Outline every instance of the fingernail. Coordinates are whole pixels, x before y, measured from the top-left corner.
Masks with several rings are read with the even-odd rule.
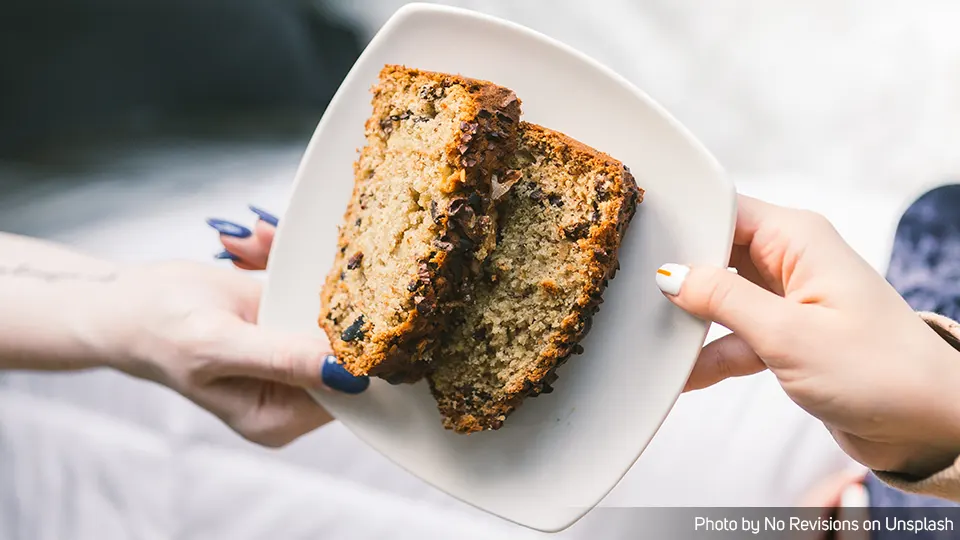
[[[225,235],[238,238],[246,238],[252,235],[252,231],[244,226],[225,220],[211,218],[206,221],[208,225],[222,234]]]
[[[226,250],[225,250],[213,256],[215,259],[222,260],[239,261],[240,259],[238,256]]]
[[[278,225],[278,218],[266,211],[252,205],[248,205],[248,208],[257,215],[260,219],[266,223],[275,227]]]
[[[683,282],[691,269],[687,266],[673,263],[663,264],[657,271],[656,281],[659,288],[665,293],[674,296],[679,295]]]
[[[328,355],[324,360],[321,373],[323,383],[328,387],[334,390],[349,394],[358,394],[366,390],[369,385],[369,377],[357,377],[348,372],[337,360],[334,355]]]
[[[733,267],[729,267],[728,270],[730,272],[738,275],[738,271],[737,268]]]

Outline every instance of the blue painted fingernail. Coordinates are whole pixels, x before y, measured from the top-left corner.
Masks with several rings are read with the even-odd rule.
[[[240,259],[238,256],[226,250],[225,250],[213,256],[215,259],[222,260],[239,261]]]
[[[278,225],[278,218],[266,211],[252,205],[248,205],[248,208],[257,215],[260,219],[266,223],[275,227]]]
[[[209,219],[205,222],[211,227],[224,235],[239,238],[246,238],[252,236],[252,231],[244,226],[229,221],[218,219]]]
[[[337,361],[336,357],[332,355],[328,355],[324,360],[322,368],[322,381],[328,387],[334,390],[349,394],[358,394],[364,391],[368,388],[370,383],[368,377],[357,377],[351,374]]]

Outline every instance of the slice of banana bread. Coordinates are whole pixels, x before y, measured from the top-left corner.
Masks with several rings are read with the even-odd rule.
[[[504,159],[515,151],[521,103],[511,90],[480,80],[395,66],[385,66],[373,91],[373,113],[365,125],[366,143],[355,166],[355,187],[339,231],[337,256],[322,291],[319,324],[326,332],[339,361],[354,375],[376,375],[393,382],[410,382],[424,376],[424,355],[442,333],[451,311],[462,302],[496,240],[496,211],[491,196],[491,178],[503,174]]]
[[[589,331],[591,319],[601,301],[601,293],[618,268],[618,250],[625,230],[643,196],[628,169],[619,161],[558,133],[523,121],[518,149],[510,164],[513,172],[495,182],[495,198],[499,200],[499,227],[497,247],[482,267],[482,276],[473,292],[473,301],[460,311],[452,332],[435,352],[429,380],[446,428],[463,433],[498,428],[525,397],[551,392],[556,367],[583,350],[578,342]]]

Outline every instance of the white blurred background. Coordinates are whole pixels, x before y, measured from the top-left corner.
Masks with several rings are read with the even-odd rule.
[[[364,43],[402,2],[384,0],[311,2],[139,0],[126,3],[45,1],[9,3],[0,24],[0,67],[10,81],[0,93],[0,230],[52,238],[105,257],[129,261],[182,258],[213,262],[217,238],[202,221],[213,216],[251,223],[247,202],[281,214],[297,162],[329,97]],[[744,193],[825,213],[854,247],[883,272],[898,215],[924,189],[953,180],[960,163],[960,3],[935,0],[694,1],[690,0],[463,0],[448,2],[513,20],[566,42],[613,68],[665,106],[713,151]],[[523,538],[540,536],[482,514],[428,487],[369,450],[338,424],[323,428],[282,451],[266,451],[245,443],[210,416],[170,391],[104,371],[78,374],[0,373],[0,539],[70,539]],[[770,377],[762,374],[683,397],[650,447],[605,503],[611,506],[773,506],[794,504],[817,481],[849,465],[823,428],[788,401]],[[627,514],[600,512],[561,534],[561,538],[637,537],[645,527]]]

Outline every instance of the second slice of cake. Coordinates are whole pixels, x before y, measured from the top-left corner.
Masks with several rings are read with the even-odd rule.
[[[495,247],[496,212],[491,195],[493,178],[503,175],[504,159],[515,151],[521,104],[512,91],[489,82],[395,66],[385,66],[373,91],[373,114],[366,123],[366,142],[355,168],[355,187],[339,233],[336,258],[321,295],[320,326],[324,329],[339,360],[354,375],[376,375],[393,382],[410,382],[422,377],[425,369],[424,356],[446,330],[452,312],[468,298],[482,262]]]
[[[514,171],[495,182],[494,198],[500,200],[497,247],[483,266],[483,274],[473,293],[473,300],[459,313],[451,331],[435,354],[429,380],[446,427],[463,433],[500,428],[507,416],[526,398],[550,391],[556,368],[571,355],[581,352],[580,341],[589,329],[591,320],[601,301],[601,294],[618,267],[618,252],[625,231],[643,194],[626,167],[615,159],[556,132],[528,123],[521,124],[519,149],[510,162]]]

